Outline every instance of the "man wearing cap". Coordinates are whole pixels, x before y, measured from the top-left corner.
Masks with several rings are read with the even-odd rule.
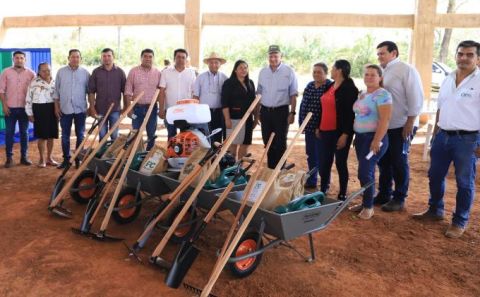
[[[268,57],[269,65],[260,71],[257,90],[257,94],[261,95],[261,99],[260,116],[263,142],[266,144],[272,132],[275,132],[275,138],[267,154],[268,158],[268,167],[274,169],[280,160],[286,148],[286,143],[289,124],[293,123],[295,118],[296,98],[298,94],[297,87],[297,79],[293,69],[282,62],[282,54],[278,45],[270,45],[268,51]]]
[[[221,92],[223,84],[227,77],[225,74],[219,71],[220,66],[226,63],[226,60],[222,58],[216,53],[212,52],[208,57],[203,60],[205,64],[207,64],[209,70],[199,75],[195,82],[193,93],[193,97],[200,100],[200,103],[210,105],[211,121],[208,126],[209,130],[212,131],[218,128],[222,128],[222,133],[218,133],[211,137],[212,141],[221,143],[224,138],[225,140],[226,130],[222,111],[221,98]]]
[[[193,88],[196,76],[194,70],[185,66],[187,66],[188,52],[184,49],[179,48],[174,51],[174,66],[163,69],[160,81],[160,92],[159,96],[160,100],[159,116],[161,119],[165,119],[167,109],[172,106],[175,105],[178,100],[191,98],[193,92]],[[165,125],[167,128],[168,137],[169,139],[177,134],[175,126],[169,123],[165,120]]]

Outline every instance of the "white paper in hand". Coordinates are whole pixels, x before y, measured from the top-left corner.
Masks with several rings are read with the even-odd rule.
[[[258,198],[262,192],[265,187],[266,183],[265,181],[259,181],[261,180],[257,181],[256,181],[252,188],[252,191],[251,191],[249,196],[248,199],[249,202],[255,202]]]
[[[371,151],[367,154],[366,159],[369,160],[374,156],[372,155],[376,154],[372,151]],[[383,143],[384,142],[380,142],[379,147],[382,147]]]

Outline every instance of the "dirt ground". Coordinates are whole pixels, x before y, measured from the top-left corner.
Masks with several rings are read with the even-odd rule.
[[[446,205],[447,220],[439,223],[420,223],[411,219],[411,214],[425,209],[428,196],[427,162],[421,160],[422,145],[414,145],[412,150],[410,194],[405,212],[390,214],[375,208],[374,218],[369,221],[361,221],[348,211],[344,211],[326,230],[313,234],[317,260],[307,264],[292,250],[281,246],[266,252],[258,269],[248,278],[236,279],[225,269],[212,293],[218,296],[467,296],[480,296],[480,207],[477,201],[474,205],[468,230],[460,240],[447,239],[443,234],[448,225],[454,205],[455,181],[451,172],[448,178]],[[69,199],[66,204],[75,214],[73,221],[57,218],[47,211],[47,203],[54,183],[60,171],[54,168],[43,169],[18,165],[10,169],[0,168],[0,248],[2,255],[0,262],[0,296],[195,296],[192,292],[181,288],[176,290],[167,288],[164,282],[165,273],[149,264],[141,264],[130,258],[123,243],[99,242],[73,234],[69,228],[79,226],[84,207]],[[225,222],[219,220],[208,226],[198,243],[202,251],[184,281],[194,286],[203,288],[214,265],[216,249],[222,246],[228,227]],[[128,244],[132,244],[141,232],[147,216],[156,206],[151,201],[142,211],[138,220],[127,225],[118,225],[112,221],[108,229],[109,233],[125,237]],[[359,189],[359,183],[356,177],[356,160],[353,149],[350,156],[350,192]],[[298,168],[305,168],[304,146],[296,146],[290,160],[296,163]],[[158,231],[140,255],[146,259],[162,236]],[[304,236],[290,242],[302,251],[308,254],[308,239]],[[36,143],[32,142],[30,152],[32,161],[38,161]],[[171,259],[178,246],[170,244],[164,257]],[[337,177],[335,171],[331,195],[336,196]],[[253,156],[260,156],[261,146],[253,145]],[[56,156],[60,159],[60,142],[56,142]],[[222,212],[223,219],[231,220],[233,216]],[[2,166],[5,160],[2,147],[0,159]],[[18,144],[14,148],[18,158]]]

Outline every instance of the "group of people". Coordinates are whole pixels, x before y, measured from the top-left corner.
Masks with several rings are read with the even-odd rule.
[[[305,130],[306,153],[309,169],[318,168],[318,174],[310,175],[305,187],[316,188],[318,176],[320,176],[320,191],[329,191],[331,170],[334,158],[339,176],[339,188],[338,199],[345,200],[349,178],[347,160],[352,139],[358,162],[358,177],[362,186],[368,186],[375,182],[375,168],[379,167],[378,192],[373,185],[364,190],[362,203],[348,207],[353,211],[357,211],[361,219],[370,219],[374,213],[374,204],[381,205],[383,212],[403,211],[408,192],[410,176],[408,156],[411,142],[416,133],[419,115],[422,109],[423,91],[420,77],[415,68],[399,60],[399,51],[395,42],[385,41],[377,45],[377,56],[380,65],[367,65],[364,70],[364,82],[366,90],[359,92],[350,76],[350,63],[345,60],[336,60],[331,70],[331,80],[327,79],[328,67],[323,62],[313,65],[313,81],[306,86],[300,106],[299,122],[302,122],[308,112],[312,112],[313,116]],[[480,57],[480,44],[467,39],[459,44],[455,54],[457,69],[449,74],[440,88],[437,113],[431,151],[431,162],[428,174],[430,194],[428,209],[412,216],[419,220],[441,221],[444,217],[445,180],[450,164],[454,163],[457,186],[456,205],[451,224],[444,235],[453,238],[459,238],[466,229],[475,191],[475,179],[476,161],[480,154]]]
[[[286,149],[288,128],[295,120],[298,91],[298,83],[294,70],[282,61],[282,52],[277,44],[268,47],[268,65],[260,70],[257,87],[249,77],[249,67],[245,60],[236,60],[230,78],[219,70],[226,60],[215,52],[203,59],[209,70],[197,76],[194,69],[187,67],[188,53],[185,49],[174,50],[173,64],[160,71],[153,66],[154,50],[146,49],[141,52],[141,64],[131,69],[128,75],[114,63],[114,51],[106,47],[101,53],[102,65],[93,70],[91,76],[81,65],[81,52],[76,49],[69,50],[68,65],[58,70],[55,80],[50,76],[50,66],[45,63],[39,64],[37,76],[25,66],[25,53],[18,51],[13,54],[14,66],[5,70],[0,77],[0,96],[6,117],[6,168],[13,166],[12,150],[15,122],[19,122],[21,137],[21,164],[32,165],[27,155],[28,140],[27,129],[29,120],[33,122],[40,155],[39,166],[66,166],[70,157],[70,129],[75,125],[77,147],[84,137],[86,116],[105,115],[112,102],[115,106],[100,134],[102,138],[135,97],[143,91],[143,96],[130,113],[133,129],[139,128],[145,118],[148,107],[152,100],[157,101],[154,112],[147,121],[147,150],[153,148],[158,118],[165,119],[167,109],[181,99],[194,98],[210,107],[211,121],[203,128],[205,133],[221,127],[223,132],[212,136],[213,141],[222,142],[239,122],[257,95],[261,96],[260,103],[237,135],[230,150],[238,158],[246,154],[252,139],[253,130],[260,122],[263,142],[267,142],[273,131],[275,137],[268,154],[268,168],[275,168]],[[379,183],[377,196],[375,186],[368,187],[364,193],[362,203],[349,208],[358,212],[361,219],[369,219],[374,215],[373,204],[380,204],[383,211],[402,211],[408,194],[409,180],[409,148],[418,126],[418,117],[422,109],[423,91],[420,77],[415,68],[399,59],[399,50],[395,42],[385,41],[376,46],[379,65],[366,65],[363,77],[366,89],[360,92],[350,76],[351,66],[347,60],[335,60],[328,80],[328,65],[319,62],[313,66],[313,81],[307,84],[300,104],[298,120],[302,123],[307,113],[312,112],[313,116],[305,129],[305,145],[309,169],[317,168],[318,174],[310,175],[305,187],[316,188],[320,176],[320,190],[327,193],[330,187],[331,171],[334,160],[339,174],[338,200],[346,200],[349,179],[348,164],[349,151],[353,141],[358,162],[358,177],[363,187],[375,183],[375,168],[379,167]],[[413,217],[424,220],[443,220],[444,206],[445,179],[450,163],[454,163],[458,189],[456,209],[445,236],[458,238],[465,231],[474,194],[475,164],[480,144],[480,77],[478,68],[480,49],[479,42],[463,41],[456,49],[457,70],[450,74],[441,87],[438,102],[437,122],[431,152],[429,209]],[[63,162],[59,165],[52,157],[53,139],[58,138],[58,120],[62,129]],[[165,121],[169,139],[177,134],[176,127]],[[118,136],[116,132],[111,135],[113,140]],[[158,87],[159,95],[155,96]]]

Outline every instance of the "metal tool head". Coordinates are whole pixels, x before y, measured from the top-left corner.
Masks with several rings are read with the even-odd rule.
[[[124,240],[123,242],[125,246],[129,252],[129,257],[133,257],[142,264],[144,263],[142,259],[138,254],[138,251],[135,247],[135,246],[137,243],[130,247]]]
[[[200,296],[202,292],[202,290],[196,287],[186,283],[183,283],[183,287],[187,290],[193,292],[196,296]],[[208,297],[217,297],[216,295],[210,294],[209,293]]]
[[[76,234],[84,236],[91,238],[93,238],[97,236],[98,235],[89,231],[84,230],[77,228],[71,227],[71,231]]]
[[[123,238],[117,237],[106,234],[106,232],[104,231],[99,231],[99,232],[95,234],[96,235],[92,237],[92,239],[100,241],[106,241],[115,242],[122,241],[125,239]]]
[[[56,205],[58,206],[48,208],[50,212],[64,218],[72,219],[73,218],[73,214],[72,211],[59,205]]]
[[[165,283],[172,288],[178,288],[181,284],[185,276],[200,252],[191,242],[183,242],[181,247],[177,254],[165,279]]]
[[[170,263],[164,259],[158,256],[154,257],[150,257],[149,260],[150,263],[160,268],[165,270],[169,270],[171,267],[171,263]]]

